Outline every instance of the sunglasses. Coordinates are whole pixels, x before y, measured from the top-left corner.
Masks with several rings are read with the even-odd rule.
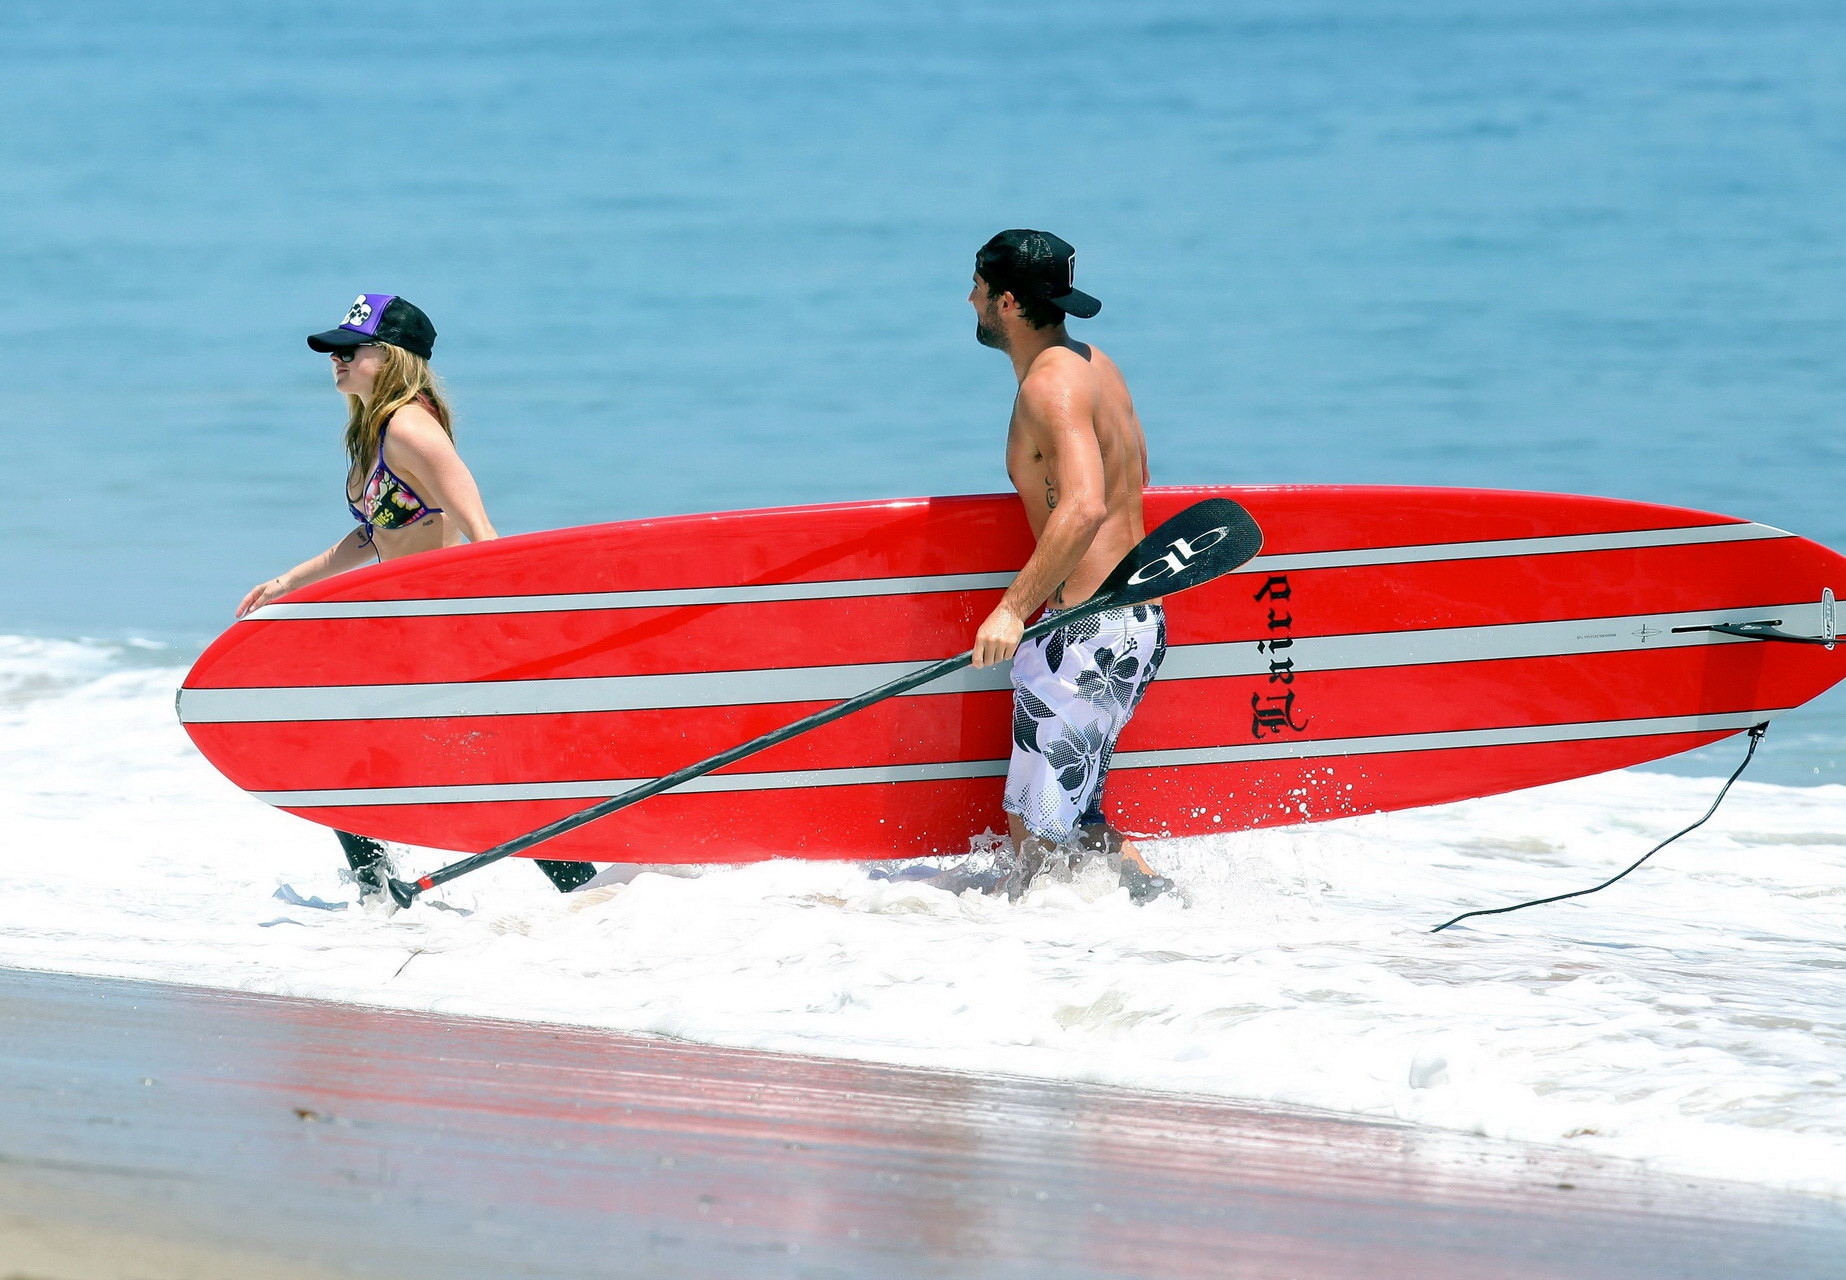
[[[363,343],[348,347],[337,348],[329,353],[334,359],[343,364],[350,364],[356,357],[357,351],[363,347],[369,347],[379,345],[375,343]]]

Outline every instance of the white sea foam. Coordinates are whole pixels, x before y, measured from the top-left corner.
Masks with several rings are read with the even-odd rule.
[[[355,910],[329,834],[241,795],[193,753],[170,710],[179,671],[137,651],[89,642],[0,640],[0,738],[8,763],[0,790],[0,964],[191,983],[420,1009],[595,1025],[735,1045],[1186,1090],[1317,1106],[1605,1151],[1676,1169],[1846,1195],[1846,788],[1740,784],[1715,820],[1605,895],[1427,934],[1452,912],[1589,885],[1704,809],[1715,781],[1626,772],[1486,801],[1315,827],[1163,843],[1150,852],[1193,893],[1191,908],[1050,885],[1015,906],[914,879],[930,869],[779,862],[676,878],[656,873],[565,899],[518,860],[452,885],[437,904],[393,915]],[[407,850],[402,865],[425,870],[443,856]]]

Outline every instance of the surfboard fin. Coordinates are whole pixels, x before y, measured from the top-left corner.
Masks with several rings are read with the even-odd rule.
[[[1744,638],[1805,644],[1819,644],[1832,651],[1838,641],[1835,611],[1835,596],[1831,589],[1823,589],[1821,601],[1822,634],[1818,636],[1803,636],[1780,630],[1781,619],[1774,619],[1674,628],[1676,632],[1710,631]]]

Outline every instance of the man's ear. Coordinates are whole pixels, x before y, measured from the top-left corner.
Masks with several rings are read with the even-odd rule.
[[[1019,308],[1018,299],[1008,290],[998,295],[997,304],[997,309],[1004,313],[1009,312],[1016,314]]]

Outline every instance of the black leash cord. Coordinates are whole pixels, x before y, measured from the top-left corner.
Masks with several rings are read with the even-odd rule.
[[[1504,907],[1466,912],[1432,929],[1431,933],[1439,932],[1467,918],[1505,913],[1587,895],[1608,887],[1639,867],[1660,850],[1703,824],[1712,817],[1730,789],[1747,767],[1769,725],[1765,722],[1748,729],[1750,742],[1743,760],[1725,783],[1705,814],[1692,824],[1664,840],[1620,873],[1593,887]]]

